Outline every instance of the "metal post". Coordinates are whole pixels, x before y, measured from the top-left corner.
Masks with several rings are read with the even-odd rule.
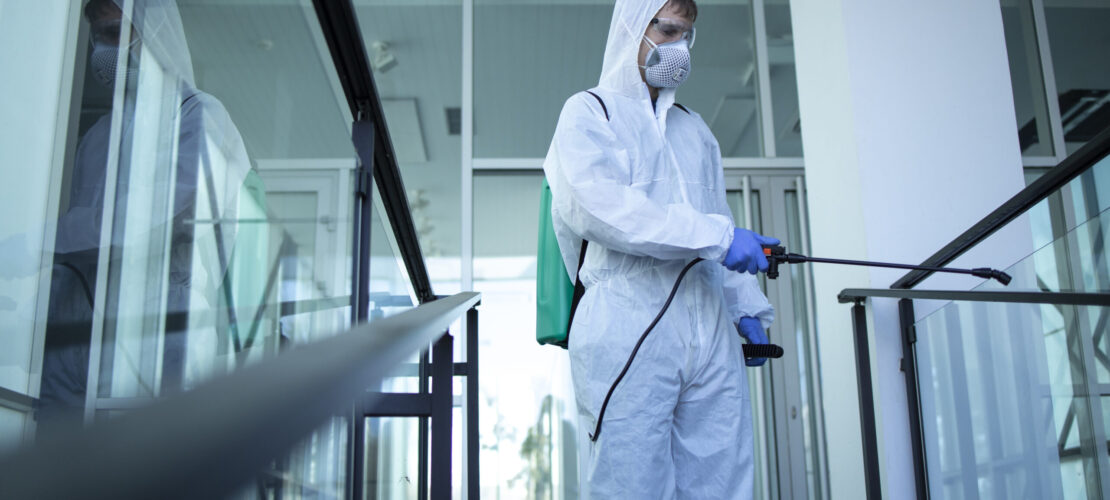
[[[453,407],[453,337],[447,333],[433,345],[432,382],[431,459],[431,472],[430,499],[438,499],[451,500],[452,419]]]
[[[418,490],[417,499],[429,499],[429,434],[430,416],[419,416],[418,421]],[[426,348],[421,354],[418,371],[419,383],[419,394],[432,397],[429,393],[429,352]]]
[[[374,162],[375,136],[374,123],[364,116],[359,116],[352,125],[352,140],[358,156],[358,165],[355,170],[354,190],[355,197],[352,234],[352,254],[354,261],[352,265],[351,316],[353,325],[367,322],[368,316],[370,239],[372,210],[372,175]],[[353,499],[363,499],[365,443],[365,410],[360,402],[356,402],[351,413],[349,446],[350,452],[349,490]]]
[[[926,463],[925,457],[920,394],[917,377],[918,370],[916,358],[916,330],[914,324],[915,316],[912,299],[901,299],[898,304],[902,336],[902,349],[903,357],[901,366],[905,376],[907,400],[915,477],[916,494],[918,499],[922,500],[930,498],[928,487]]]
[[[478,363],[478,312],[476,308],[471,308],[467,314],[467,362],[467,372],[466,376],[467,390],[466,410],[467,414],[467,448],[466,452],[467,480],[467,498],[471,500],[478,500],[480,496],[478,407],[479,394]]]
[[[355,403],[348,422],[349,450],[348,464],[350,469],[348,475],[348,489],[351,499],[358,500],[365,498],[365,494],[363,490],[365,483],[364,477],[365,473],[365,409],[361,399]]]
[[[870,354],[866,321],[866,311],[861,299],[852,308],[853,325],[856,351],[857,379],[859,395],[859,405],[864,464],[866,492],[868,500],[882,499],[881,490],[877,444],[876,423],[874,411],[874,404],[870,363]]]
[[[368,302],[370,271],[369,266],[372,207],[372,188],[375,148],[375,124],[363,115],[352,124],[352,140],[358,155],[359,164],[355,171],[355,192],[357,200],[356,207],[354,234],[355,247],[353,253],[357,260],[352,268],[354,273],[352,296],[353,315],[354,323],[365,322],[368,317]]]

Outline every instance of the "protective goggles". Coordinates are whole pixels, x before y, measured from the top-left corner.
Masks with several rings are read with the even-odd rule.
[[[119,46],[122,23],[120,20],[112,20],[94,23],[91,27],[91,39],[94,44],[111,45]],[[139,41],[135,31],[132,27],[129,45],[133,46]]]
[[[694,47],[695,35],[695,28],[690,24],[680,20],[671,18],[652,18],[649,27],[649,31],[652,35],[652,41],[658,44],[670,43],[681,40],[685,40],[690,48]]]

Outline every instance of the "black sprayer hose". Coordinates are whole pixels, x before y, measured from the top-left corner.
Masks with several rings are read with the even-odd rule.
[[[671,291],[666,301],[659,312],[641,336],[636,344],[623,368],[611,386],[604,400],[599,413],[596,426],[594,433],[589,435],[591,441],[596,442],[600,434],[603,420],[606,408],[614,391],[629,369],[638,351],[648,335],[658,323],[663,315],[668,309],[685,275],[694,265],[703,260],[702,258],[696,258],[686,265],[679,274]]]

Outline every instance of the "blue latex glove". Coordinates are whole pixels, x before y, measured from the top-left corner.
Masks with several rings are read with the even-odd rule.
[[[763,251],[762,245],[779,245],[780,241],[774,238],[763,236],[746,229],[735,228],[733,241],[723,261],[724,266],[732,271],[747,272],[753,275],[767,270],[768,263]]]
[[[764,329],[760,320],[752,317],[742,317],[737,325],[738,332],[752,344],[768,344],[769,342]],[[765,365],[767,358],[752,358],[746,360],[746,365],[752,367]]]

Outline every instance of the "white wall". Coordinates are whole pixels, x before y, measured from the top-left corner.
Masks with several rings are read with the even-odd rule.
[[[1012,93],[998,0],[941,0],[933,2],[892,2],[888,0],[794,0],[792,4],[813,255],[899,262],[920,262],[1024,187]],[[903,272],[817,265],[814,270],[832,498],[862,498],[864,490],[850,307],[836,303],[838,291],[851,287],[888,288]],[[879,299],[869,305],[873,376],[875,385],[884,494],[892,498],[913,498],[914,485],[903,374],[899,369],[901,350],[896,301]],[[958,262],[1005,268],[1031,251],[1030,232],[1019,223]],[[930,278],[923,287],[969,289],[981,280]]]

